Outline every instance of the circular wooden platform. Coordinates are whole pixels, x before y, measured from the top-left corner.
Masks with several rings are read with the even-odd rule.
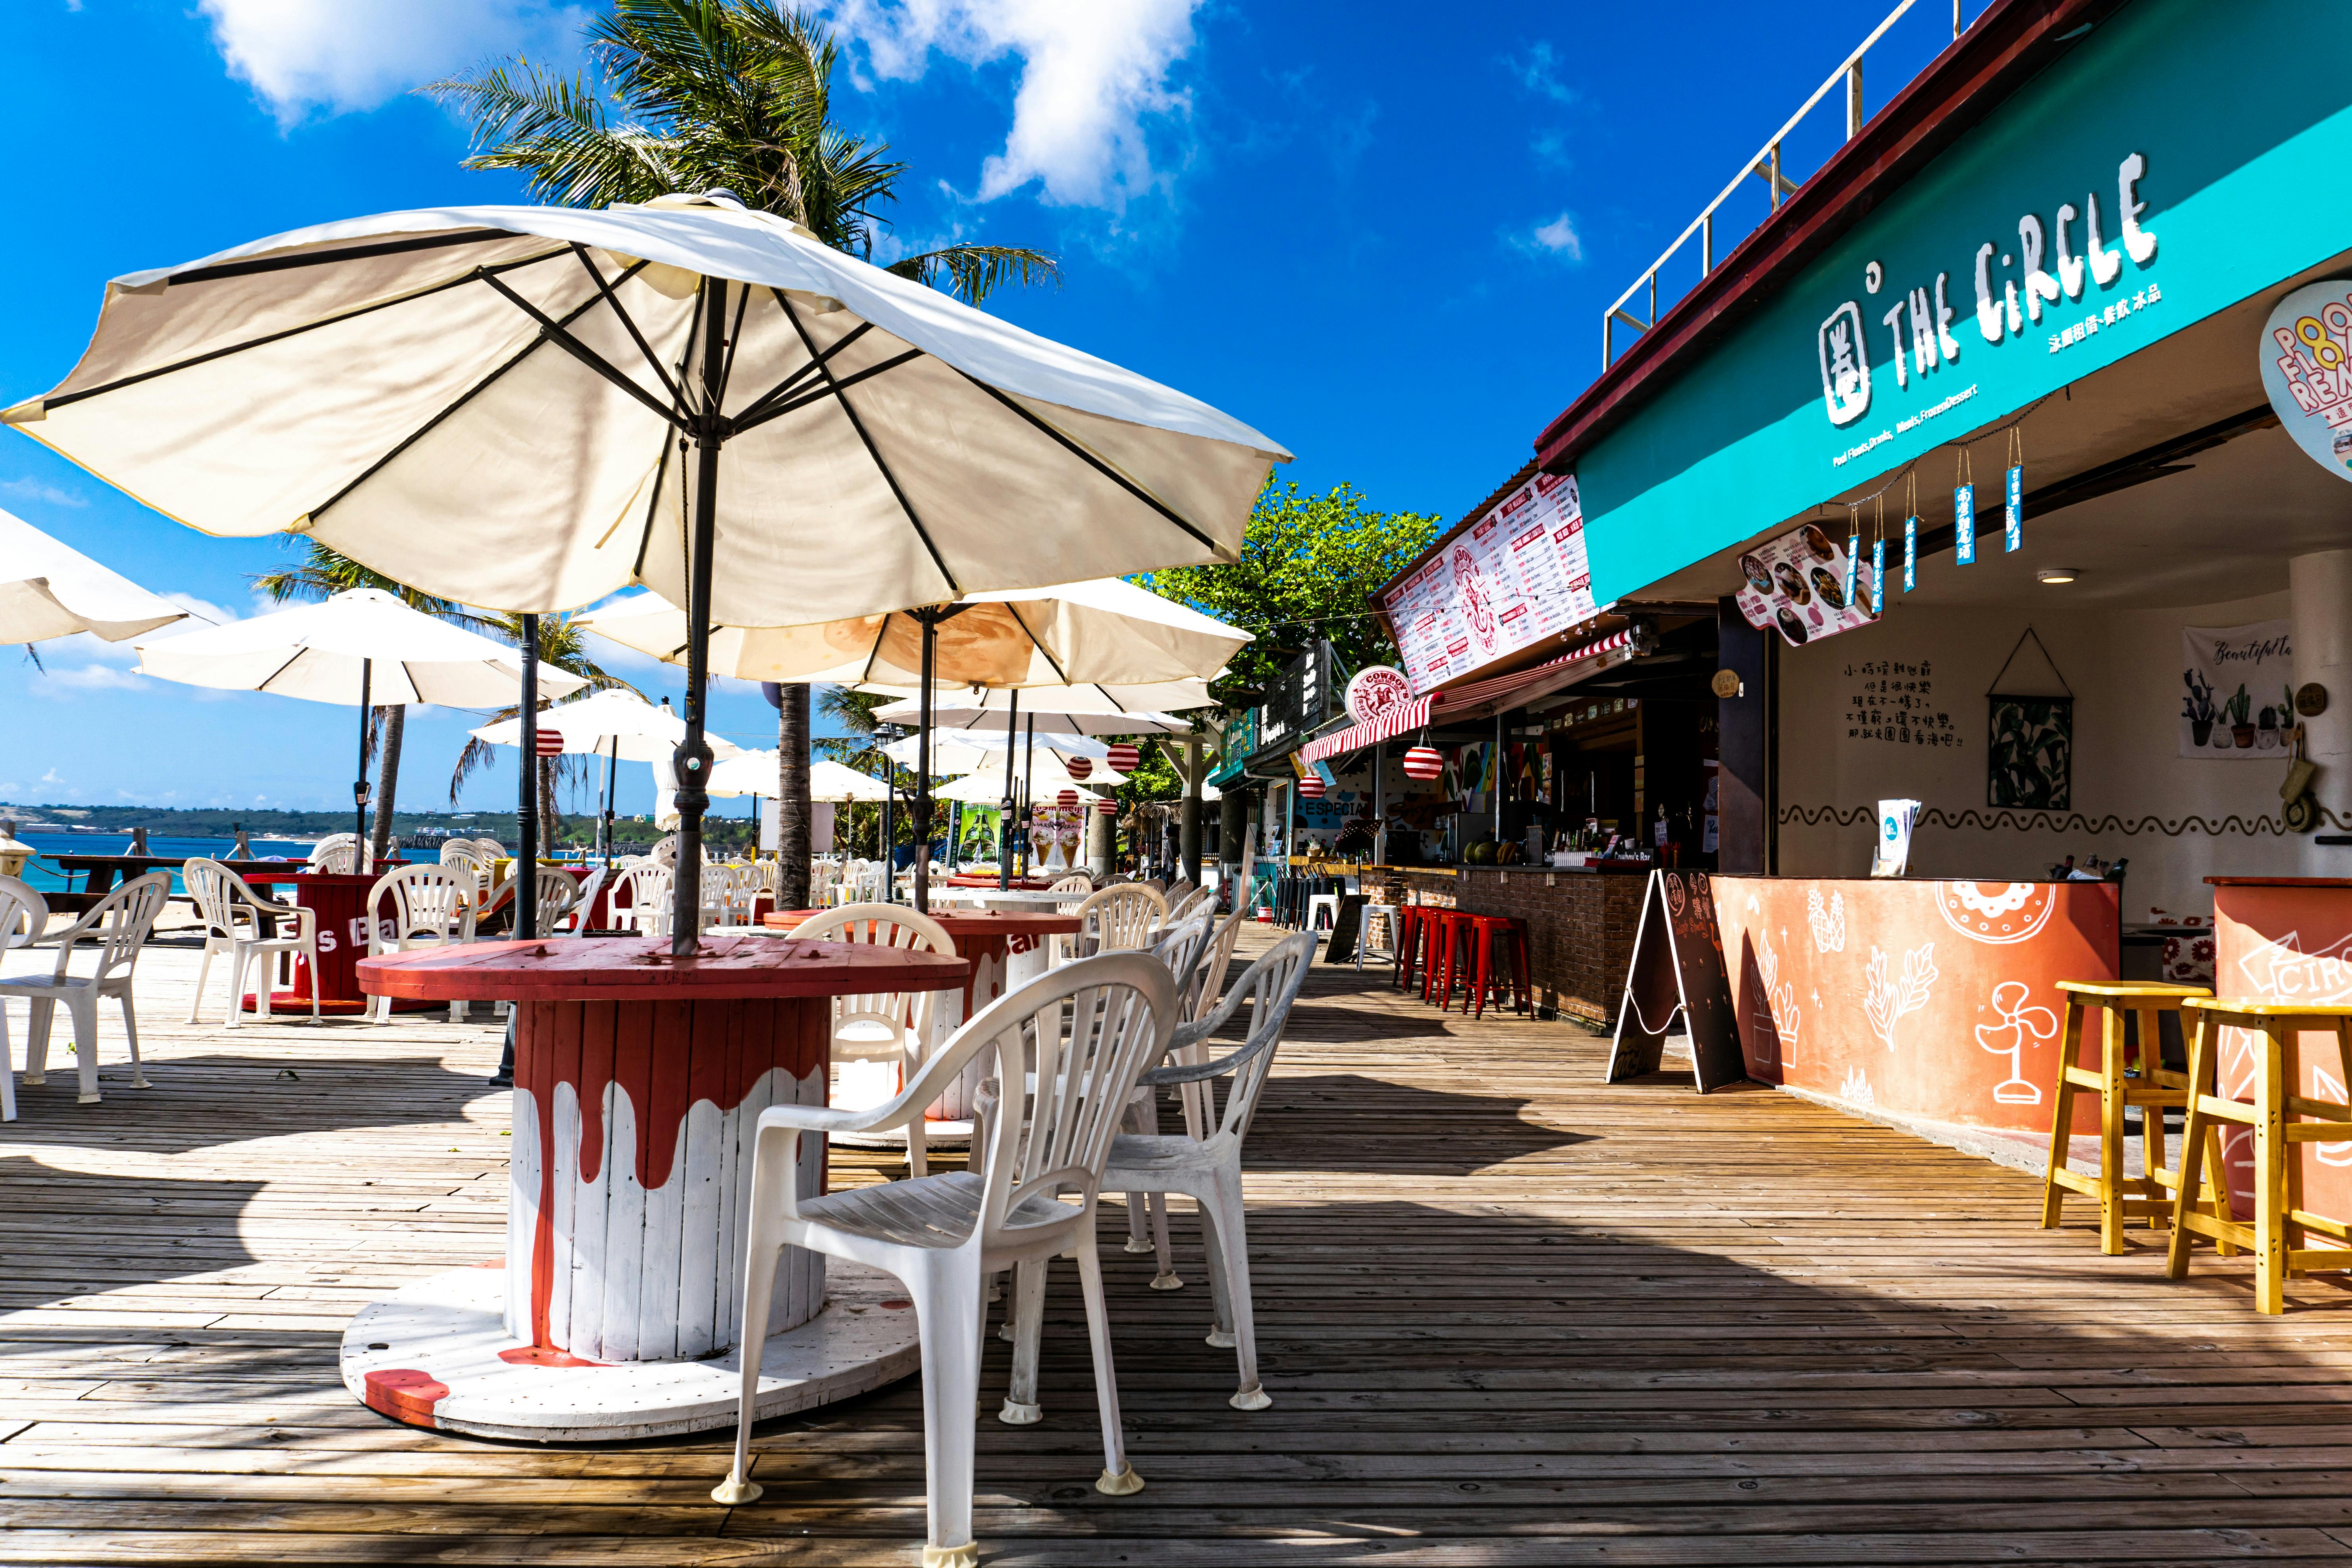
[[[803,942],[750,936],[707,936],[695,956],[674,957],[667,938],[563,938],[451,945],[362,960],[360,980],[368,994],[435,1000],[585,1001],[687,1001],[810,997],[937,990],[962,984],[969,967],[961,958],[867,944]]]

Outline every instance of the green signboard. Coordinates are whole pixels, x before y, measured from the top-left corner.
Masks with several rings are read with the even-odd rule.
[[[2081,37],[2070,51],[1899,189],[1723,341],[1686,356],[1675,381],[1576,458],[1596,596],[1604,603],[1768,530],[2352,247],[2352,212],[2337,197],[2352,156],[2352,75],[2304,67],[2352,56],[2352,5],[2338,0],[2137,0]],[[1942,453],[1921,468],[1921,493],[1967,481]],[[1996,485],[2008,460],[1987,452]],[[2252,331],[2244,346],[2250,373],[2259,346]]]

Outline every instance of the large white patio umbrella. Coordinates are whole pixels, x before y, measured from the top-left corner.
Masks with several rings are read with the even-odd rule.
[[[1017,730],[1022,721],[1033,717],[1051,731],[1096,734],[1169,732],[1163,726],[1170,715],[1217,704],[1205,679],[1197,679],[1128,685],[1083,683],[1059,689],[984,688],[941,686],[933,695],[932,719],[936,729],[962,731]],[[879,712],[912,712],[919,692],[911,687],[870,683],[859,687],[866,692],[908,700]],[[1122,727],[1118,721],[1131,717],[1147,722]],[[1176,732],[1190,729],[1188,721],[1175,720]],[[1055,722],[1066,715],[1071,722]]]
[[[777,799],[780,795],[779,759],[776,750],[743,752],[714,765],[707,790],[715,796],[735,797],[748,795]],[[890,787],[883,781],[827,759],[814,759],[810,764],[810,799],[838,804],[856,802],[877,803],[887,799]]]
[[[1045,697],[1037,710],[1021,712],[1017,717],[1050,734],[1087,736],[1190,733],[1192,721],[1164,711],[1139,710],[1112,713],[1076,711],[1057,705],[1060,689],[1053,689],[1055,695]],[[957,737],[1001,736],[1016,728],[1013,703],[989,709],[955,703],[933,707],[929,715],[936,732]],[[919,698],[894,702],[876,710],[875,717],[883,722],[914,725],[922,716]]]
[[[137,673],[204,688],[257,691],[360,708],[359,773],[354,784],[357,832],[365,842],[367,799],[365,766],[371,706],[420,704],[480,708],[512,703],[527,692],[524,652],[413,609],[389,592],[364,587],[338,593],[327,600],[133,646],[142,658]],[[536,676],[541,688],[565,695],[585,687],[585,679],[559,668],[544,668]]]
[[[0,645],[27,644],[87,632],[114,643],[189,616],[183,607],[142,588],[5,510],[0,510]]]
[[[1097,579],[1042,587],[968,594],[954,602],[887,615],[846,616],[803,626],[746,625],[712,628],[711,656],[719,673],[764,681],[816,681],[914,686],[918,735],[929,738],[929,707],[942,686],[1067,689],[1078,681],[1122,685],[1213,679],[1252,635],[1119,579]],[[588,629],[673,663],[688,654],[688,616],[656,595],[646,595],[607,606],[583,619]],[[919,754],[914,806],[918,825],[929,823],[930,759]],[[928,859],[918,855],[915,890],[918,908],[927,908]],[[1001,873],[1010,879],[1009,854]]]
[[[599,829],[607,860],[610,856],[611,800],[618,760],[654,763],[658,779],[685,739],[685,724],[665,702],[656,706],[633,690],[608,687],[537,713],[530,742],[543,755],[550,730],[560,735],[559,754],[593,754],[606,760],[605,775],[600,785]],[[520,747],[526,742],[520,716],[470,731],[472,736],[488,743]],[[741,749],[722,736],[705,736],[715,761],[736,757]]]
[[[532,614],[582,605],[637,582],[689,608],[676,952],[697,944],[707,627],[804,624],[947,602],[979,592],[1238,557],[1246,519],[1280,447],[1199,401],[997,320],[822,244],[805,229],[716,192],[590,210],[525,206],[448,207],[353,219],[274,237],[184,265],[125,276],[110,287],[89,349],[66,381],[0,418],[191,527],[230,536],[297,530],[401,582],[457,601]]]
[[[1027,737],[998,731],[978,732],[934,731],[929,735],[930,762],[937,775],[945,776],[971,772],[999,763],[1008,752],[1020,755],[1034,752],[1057,752],[1066,756],[1084,756],[1097,763],[1108,756],[1109,744],[1092,737],[1048,731]],[[879,748],[886,754],[911,768],[919,759],[923,738],[911,732]]]

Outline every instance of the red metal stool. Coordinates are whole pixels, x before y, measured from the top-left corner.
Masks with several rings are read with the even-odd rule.
[[[1426,931],[1427,906],[1407,903],[1398,907],[1396,943],[1396,988],[1402,992],[1410,989],[1416,973],[1423,968],[1421,952]]]
[[[1472,987],[1474,1016],[1480,1016],[1492,986],[1493,957],[1497,945],[1501,948],[1510,968],[1507,988],[1517,1012],[1529,1011],[1528,922],[1521,917],[1480,914],[1471,917],[1475,943],[1475,982]]]
[[[1475,915],[1452,909],[1436,911],[1437,949],[1429,961],[1428,969],[1435,978],[1435,1001],[1440,1009],[1448,1011],[1457,978],[1467,987],[1476,947]],[[1465,1006],[1467,1011],[1470,1002],[1465,994]]]

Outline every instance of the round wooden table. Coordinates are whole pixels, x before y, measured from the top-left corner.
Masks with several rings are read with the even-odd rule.
[[[244,881],[256,886],[291,885],[295,905],[315,910],[319,956],[320,1014],[330,1016],[353,1016],[365,1012],[370,1003],[360,984],[358,966],[368,952],[368,894],[383,873],[405,862],[385,861],[378,871],[363,874],[316,873],[292,864],[283,870],[243,871]],[[309,1014],[310,994],[310,963],[306,954],[294,956],[290,989],[272,992],[267,1002],[271,1013]],[[421,1011],[432,1005],[426,1001],[394,1001],[395,1011]],[[252,1007],[255,1000],[249,993],[240,1004]]]
[[[673,959],[667,938],[565,939],[466,944],[363,960],[359,979],[369,994],[428,1002],[506,1000],[513,1005],[516,1052],[508,1232],[504,1259],[413,1284],[362,1309],[344,1338],[343,1380],[371,1407],[413,1424],[490,1436],[565,1441],[652,1436],[732,1425],[743,1280],[739,1275],[759,1113],[770,1105],[825,1103],[831,996],[893,991],[957,991],[971,968],[962,958],[877,946],[736,936],[707,938],[696,957]],[[905,1374],[919,1363],[915,1323],[896,1281],[872,1270],[838,1267],[830,1288],[823,1258],[789,1247],[780,1266],[758,1409],[762,1417],[849,1395]],[[800,1194],[823,1191],[824,1141],[801,1141]]]

